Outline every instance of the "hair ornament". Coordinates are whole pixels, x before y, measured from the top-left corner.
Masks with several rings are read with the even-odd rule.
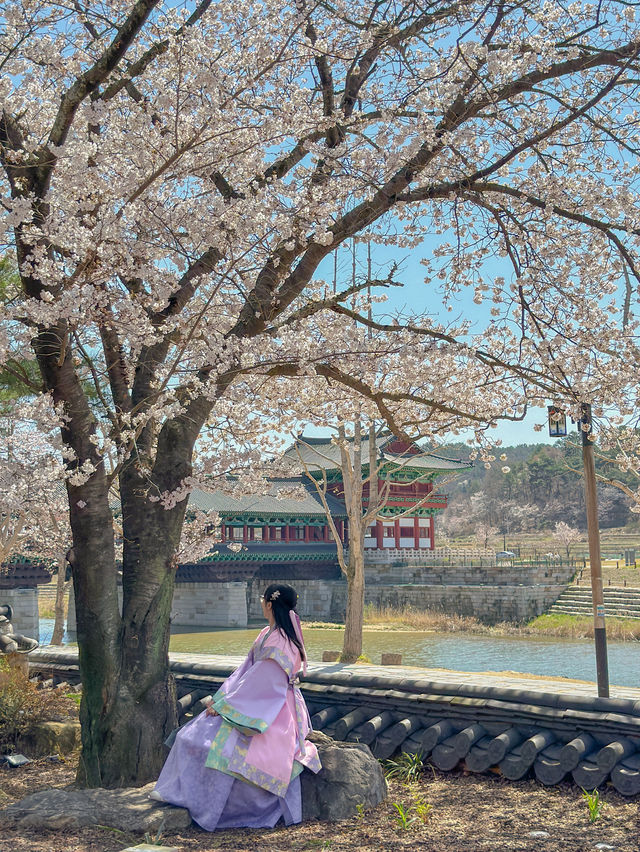
[[[276,589],[271,595],[270,597],[270,601],[272,602],[277,600],[277,599],[280,595],[280,591]]]

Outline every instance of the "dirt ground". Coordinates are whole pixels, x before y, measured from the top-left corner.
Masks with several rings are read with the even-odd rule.
[[[640,818],[637,799],[626,799],[607,786],[600,794],[605,803],[600,818],[590,825],[587,806],[579,789],[571,785],[547,788],[532,780],[511,783],[497,775],[478,776],[461,772],[441,773],[428,765],[420,781],[411,787],[391,780],[388,801],[371,811],[336,824],[313,822],[270,830],[243,830],[208,833],[195,827],[177,834],[164,834],[159,840],[163,845],[189,851],[233,850],[237,852],[305,852],[318,849],[333,852],[386,852],[390,850],[420,850],[424,852],[578,852],[608,852],[640,852]],[[116,852],[145,839],[106,827],[94,827],[71,832],[40,832],[17,829],[2,821],[0,813],[0,852]],[[0,808],[41,788],[72,784],[76,767],[73,760],[58,764],[44,758],[20,769],[0,769]],[[403,809],[408,825],[404,828],[397,804]]]

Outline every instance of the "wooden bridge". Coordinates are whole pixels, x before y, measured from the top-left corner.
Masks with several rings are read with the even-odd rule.
[[[595,684],[563,680],[532,678],[517,674],[467,673],[418,668],[312,663],[300,686],[312,715],[313,726],[337,739],[367,743],[377,758],[387,759],[397,752],[419,753],[445,772],[460,765],[472,772],[497,771],[512,781],[533,774],[542,784],[553,785],[567,779],[590,791],[608,781],[624,796],[640,794],[640,689],[613,686],[611,699],[597,698]],[[242,659],[238,657],[192,654],[170,654],[171,668],[177,683],[181,723],[202,709],[201,699],[214,691]],[[45,647],[30,655],[31,670],[42,677],[78,683],[77,650]]]

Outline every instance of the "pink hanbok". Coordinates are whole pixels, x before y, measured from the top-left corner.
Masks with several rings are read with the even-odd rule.
[[[302,810],[299,773],[306,767],[316,773],[321,767],[315,745],[305,739],[311,727],[305,702],[296,684],[302,661],[297,647],[279,630],[266,627],[259,634],[243,664],[225,681],[213,698],[212,707],[218,715],[207,715],[206,710],[180,729],[155,787],[155,793],[165,801],[188,809],[193,820],[205,829],[248,827],[273,827],[282,817],[286,825],[301,822]]]

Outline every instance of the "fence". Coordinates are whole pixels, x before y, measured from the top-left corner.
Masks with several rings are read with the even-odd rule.
[[[469,565],[469,560],[482,559],[486,563],[490,561],[495,562],[495,549],[437,547],[432,550],[421,549],[417,551],[413,548],[386,548],[382,550],[365,549],[365,561],[369,564],[400,561],[410,564],[422,564],[436,562],[440,560],[444,562],[454,560],[458,561],[465,559]]]

